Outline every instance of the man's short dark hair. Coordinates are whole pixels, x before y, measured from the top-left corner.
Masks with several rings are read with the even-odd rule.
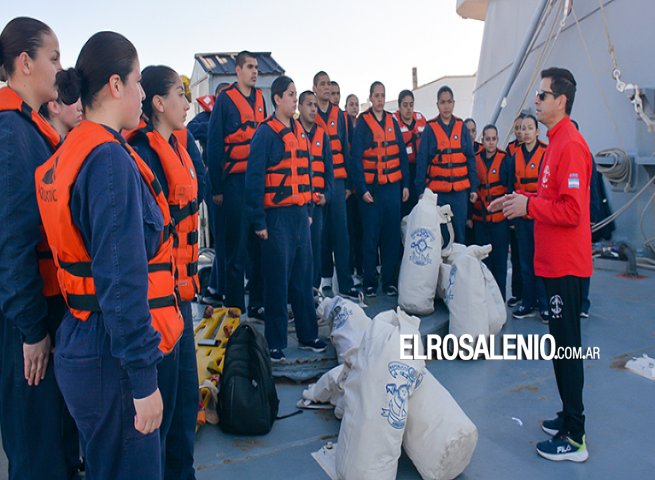
[[[440,87],[437,94],[437,100],[438,102],[440,98],[443,93],[450,93],[451,96],[454,100],[454,94],[452,90],[449,86],[445,85],[441,87]]]
[[[411,97],[412,101],[414,101],[414,97],[413,93],[409,90],[403,90],[399,93],[398,100],[398,106],[400,106],[400,105],[404,99],[404,98],[408,96]]]
[[[335,87],[336,85],[336,87],[340,88],[338,82],[337,82],[333,80],[330,81],[330,86]]]
[[[316,86],[317,86],[321,77],[324,76],[329,77],[327,73],[324,71],[320,71],[316,73],[313,78],[313,85]]]
[[[309,90],[305,90],[307,91],[302,92],[299,97],[299,105],[305,104],[304,103],[304,102],[307,96],[315,96],[315,93]]]
[[[468,122],[472,122],[477,129],[477,125],[474,119],[469,117],[470,118],[466,118],[463,123],[466,125]]]
[[[256,60],[256,56],[252,53],[249,51],[246,50],[239,52],[236,57],[235,60],[236,67],[243,68],[248,58],[251,58]]]
[[[567,99],[565,109],[567,115],[571,115],[572,107],[574,102],[577,84],[573,75],[569,70],[562,68],[552,67],[541,71],[541,78],[551,78],[551,89],[555,96],[565,95]]]

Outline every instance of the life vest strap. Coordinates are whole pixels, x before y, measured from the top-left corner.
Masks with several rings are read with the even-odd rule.
[[[182,207],[175,205],[169,205],[171,217],[173,218],[176,224],[178,224],[186,218],[198,212],[199,207],[197,198]]]
[[[431,179],[429,180],[440,181],[444,181],[451,182],[467,180],[468,179],[468,175],[458,176],[451,176],[437,175],[429,178]]]
[[[194,245],[198,243],[199,238],[199,234],[197,230],[196,230],[189,232],[187,235],[187,244],[192,245]]]

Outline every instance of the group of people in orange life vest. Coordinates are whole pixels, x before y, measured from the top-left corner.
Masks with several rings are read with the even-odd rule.
[[[197,388],[189,379],[189,361],[194,362],[189,302],[197,291],[197,209],[200,172],[188,152],[193,146],[183,125],[189,106],[178,74],[167,67],[149,67],[141,71],[135,48],[124,36],[113,32],[98,32],[86,42],[73,69],[59,75],[59,47],[55,33],[39,20],[20,18],[7,23],[0,38],[0,56],[9,84],[0,91],[0,126],[9,139],[40,147],[36,150],[24,147],[34,168],[30,173],[16,167],[15,146],[8,140],[0,148],[6,171],[20,170],[19,188],[32,189],[32,209],[41,211],[41,221],[18,233],[35,251],[5,259],[8,276],[0,284],[12,285],[12,271],[20,271],[27,285],[43,285],[43,298],[66,301],[66,314],[46,306],[47,316],[26,324],[27,310],[14,314],[16,289],[2,291],[3,344],[22,345],[23,356],[1,372],[24,371],[29,402],[15,392],[3,391],[2,428],[12,478],[27,478],[25,471],[70,472],[78,467],[61,439],[54,439],[47,460],[31,457],[27,468],[24,453],[33,438],[40,438],[39,425],[27,432],[13,428],[38,407],[40,395],[62,396],[77,426],[88,473],[95,478],[119,478],[137,473],[140,478],[193,478],[193,441]],[[499,223],[484,207],[499,192],[496,141],[485,139],[495,128],[483,129],[484,152],[474,152],[473,137],[454,114],[454,93],[446,86],[436,95],[440,116],[428,121],[413,110],[413,94],[402,91],[395,116],[384,110],[386,87],[375,81],[370,89],[371,108],[357,116],[358,99],[348,96],[346,114],[335,105],[334,86],[326,72],[316,73],[312,88],[299,95],[293,80],[283,75],[270,88],[274,113],[266,117],[261,92],[256,87],[256,57],[241,51],[236,62],[237,81],[216,99],[235,108],[238,122],[223,127],[221,177],[244,191],[240,212],[247,227],[244,237],[253,233],[262,252],[260,264],[250,266],[264,274],[263,303],[267,337],[273,361],[284,360],[288,299],[295,311],[300,347],[320,352],[326,345],[317,335],[312,291],[318,263],[311,247],[312,237],[326,239],[325,231],[310,231],[319,212],[341,232],[348,232],[347,198],[358,211],[361,223],[364,293],[373,297],[378,292],[377,265],[380,257],[383,292],[395,296],[400,249],[399,222],[426,186],[439,193],[440,203],[450,203],[455,211],[456,241],[462,241],[468,203],[473,204],[473,221],[482,224],[479,238],[497,238],[486,224]],[[332,259],[347,266],[345,278],[350,276],[350,248],[337,258],[342,241],[332,238]],[[529,158],[517,185],[529,184],[536,144],[525,139]],[[52,428],[68,414],[63,409],[48,421],[48,435],[62,435],[62,428]],[[339,287],[352,296],[358,290],[344,281]],[[45,104],[50,127],[37,112]],[[234,138],[238,129],[250,131],[246,138]],[[52,363],[50,346],[56,331],[56,347]],[[208,144],[210,176],[213,165],[211,148]],[[7,206],[19,206],[9,194]]]

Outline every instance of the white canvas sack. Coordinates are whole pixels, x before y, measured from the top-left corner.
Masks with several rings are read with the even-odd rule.
[[[404,241],[404,248],[399,277],[399,291],[398,302],[400,307],[408,313],[419,315],[428,315],[434,311],[434,303],[439,273],[439,267],[442,261],[441,257],[442,245],[441,224],[447,224],[452,237],[451,209],[449,205],[437,207],[437,195],[426,188],[422,197],[412,211],[406,218],[406,226],[403,237]]]
[[[483,275],[485,282],[485,297],[488,316],[489,330],[491,335],[495,335],[499,333],[506,322],[507,318],[507,311],[505,307],[505,303],[498,285],[492,273],[484,263],[481,263]]]
[[[450,313],[449,333],[458,336],[469,334],[475,339],[480,335],[488,336],[490,332],[488,318],[486,296],[486,287],[481,265],[481,259],[488,255],[491,250],[491,244],[483,247],[477,246],[470,246],[462,253],[455,257],[451,269],[445,301]]]
[[[430,372],[426,372],[421,385],[410,398],[408,418],[403,441],[403,447],[424,480],[448,480],[453,479],[463,472],[470,462],[477,443],[478,433],[476,427],[448,392]]]
[[[419,386],[426,363],[421,360],[400,360],[400,334],[418,335],[419,318],[409,316],[399,309],[381,313],[374,318],[366,332],[353,360],[352,368],[344,384],[345,409],[337,443],[336,462],[338,478],[345,480],[392,480],[396,478],[397,466],[409,407],[408,402],[415,389]]]
[[[336,295],[335,297],[326,299],[318,306],[317,311],[319,317],[325,320],[330,327],[330,340],[336,349],[339,363],[343,363],[346,354],[351,348],[359,346],[362,338],[371,321],[362,308],[354,302]]]

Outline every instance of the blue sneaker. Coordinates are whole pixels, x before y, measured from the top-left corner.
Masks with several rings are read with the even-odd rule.
[[[558,412],[556,419],[546,420],[542,421],[542,430],[549,435],[554,436],[558,434],[564,428],[563,416]]]
[[[272,363],[278,363],[283,361],[286,360],[283,350],[279,349],[271,349],[269,350],[270,358]]]
[[[307,343],[299,341],[299,349],[304,350],[308,350],[312,351],[316,353],[320,353],[324,352],[327,348],[327,344],[323,341],[317,338],[312,341]]]
[[[553,461],[562,461],[567,460],[579,463],[588,460],[589,454],[586,445],[586,435],[583,435],[581,443],[574,442],[568,435],[563,434],[559,434],[549,440],[537,443],[537,453],[544,458]]]

